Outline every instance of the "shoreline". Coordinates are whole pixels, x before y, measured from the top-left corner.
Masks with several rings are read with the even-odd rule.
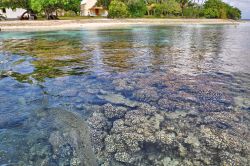
[[[106,19],[91,19],[69,20],[38,20],[32,21],[26,20],[24,21],[16,20],[0,21],[0,27],[1,31],[36,31],[57,30],[61,30],[80,29],[87,28],[85,29],[104,28],[117,27],[117,28],[121,27],[137,25],[149,25],[147,26],[154,25],[237,25],[243,21],[228,20],[220,19],[153,19],[149,18],[131,19],[110,19],[104,18]]]

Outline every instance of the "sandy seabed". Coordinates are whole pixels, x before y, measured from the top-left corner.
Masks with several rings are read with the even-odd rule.
[[[13,21],[1,21],[0,23],[0,27],[1,31],[38,31],[64,29],[68,29],[91,28],[104,28],[117,27],[117,28],[126,26],[139,25],[182,25],[195,24],[199,25],[206,24],[237,24],[240,22],[232,20],[214,19],[83,19],[81,20],[48,20],[26,21],[21,21],[17,20]]]

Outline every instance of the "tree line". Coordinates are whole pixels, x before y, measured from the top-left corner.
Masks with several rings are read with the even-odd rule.
[[[211,18],[234,19],[236,20],[241,18],[241,12],[239,9],[219,0],[160,0],[103,0],[98,0],[97,4],[107,7],[109,10],[109,17],[114,18],[138,17],[144,17],[145,15],[149,16],[158,17],[174,17],[195,18]]]
[[[110,18],[125,18],[132,17],[130,18],[145,17],[173,17],[196,18],[211,18],[234,19],[236,20],[241,18],[241,11],[237,8],[229,5],[221,0],[97,0],[96,6],[102,6],[107,9],[108,9]],[[80,11],[80,6],[81,0],[0,0],[0,8],[22,8],[27,10],[27,13],[41,13],[45,15],[47,19],[53,19],[53,13],[59,9],[66,11],[74,11],[77,15]]]

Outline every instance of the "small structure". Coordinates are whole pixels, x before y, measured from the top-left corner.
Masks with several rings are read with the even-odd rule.
[[[96,4],[97,0],[82,0],[81,5],[81,16],[101,16],[106,17],[108,14],[107,8],[106,10],[104,7],[100,6],[96,6]]]
[[[0,15],[4,16],[6,19],[20,19],[24,12],[25,14],[26,10],[21,8],[14,9],[6,8],[0,8]]]

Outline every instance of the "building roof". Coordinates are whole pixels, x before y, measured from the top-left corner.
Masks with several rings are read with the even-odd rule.
[[[99,10],[104,10],[105,8],[101,6],[92,6],[94,7],[90,8],[90,10],[101,9]]]

